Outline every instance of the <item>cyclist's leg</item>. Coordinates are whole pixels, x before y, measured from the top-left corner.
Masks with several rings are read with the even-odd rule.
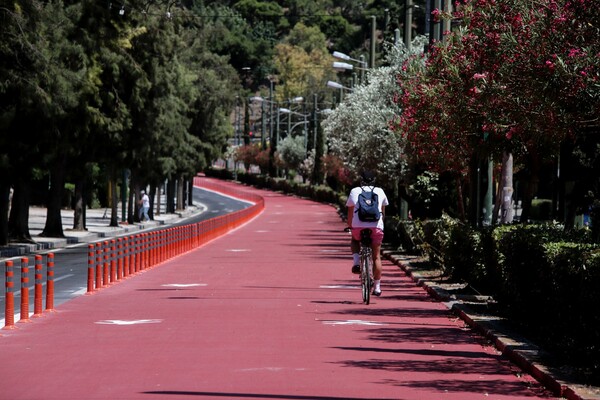
[[[381,249],[381,244],[372,244],[371,248],[372,248],[373,270],[374,281],[375,280],[380,280],[381,278],[382,272]]]
[[[379,229],[375,229],[372,235],[372,239],[373,239],[371,247],[372,251],[373,266],[374,290],[375,295],[378,296],[382,293],[380,287],[382,272],[381,247],[383,236],[383,231]]]
[[[352,237],[350,246],[352,254],[353,260],[352,269],[352,273],[357,274],[358,274],[360,270],[359,266],[360,262],[359,251],[360,253],[360,243],[353,237]]]
[[[352,237],[350,246],[353,254],[358,254],[360,250],[360,242]]]

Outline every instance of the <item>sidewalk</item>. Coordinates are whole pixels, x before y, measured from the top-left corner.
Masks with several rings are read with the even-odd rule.
[[[111,209],[86,209],[86,231],[77,231],[73,229],[74,210],[62,210],[61,213],[63,226],[64,238],[39,237],[45,226],[47,210],[41,207],[30,207],[29,214],[29,228],[31,237],[37,243],[11,243],[7,246],[0,247],[0,261],[4,259],[32,254],[40,251],[63,248],[74,244],[94,242],[102,238],[111,238],[164,225],[168,225],[198,213],[205,211],[201,205],[192,205],[181,211],[173,214],[164,212],[159,215],[154,215],[154,220],[131,224],[120,223],[118,227],[109,227]],[[119,218],[121,209],[119,208]]]

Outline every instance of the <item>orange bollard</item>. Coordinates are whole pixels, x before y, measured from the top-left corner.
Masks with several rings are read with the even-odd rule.
[[[20,318],[19,322],[30,322],[29,315],[29,290],[28,286],[29,282],[29,277],[28,258],[24,256],[21,260],[21,299]]]
[[[140,263],[139,270],[142,271],[145,269],[146,258],[145,245],[145,234],[143,233],[139,235],[139,247]]]
[[[129,271],[129,275],[131,275],[135,274],[136,256],[135,251],[136,253],[135,240],[135,235],[131,235],[129,238],[129,244],[130,260]]]
[[[161,231],[161,262],[162,262],[166,261],[167,257],[167,231],[166,229]]]
[[[110,241],[110,283],[115,283],[116,281],[116,242],[113,238]]]
[[[101,242],[97,242],[95,245],[96,249],[96,272],[95,276],[96,280],[95,284],[96,290],[102,288],[102,246]]]
[[[137,273],[141,271],[141,235],[137,233],[134,237],[135,260],[135,273]]]
[[[88,267],[87,286],[87,290],[86,294],[92,294],[94,291],[94,264],[95,260],[94,255],[94,245],[89,243],[88,248]]]
[[[150,233],[150,247],[151,253],[150,262],[150,266],[153,267],[157,264],[157,257],[156,253],[157,249],[157,233],[158,232],[154,231]]]
[[[103,284],[104,286],[108,286],[109,282],[109,243],[108,241],[104,241],[102,246],[103,248],[104,259],[103,272]]]
[[[5,307],[5,325],[2,329],[16,329],[14,321],[14,274],[13,261],[5,261],[5,286],[6,290]]]
[[[143,261],[143,268],[146,269],[149,267],[149,234],[145,232],[142,236],[143,242],[143,252],[144,256]]]
[[[121,238],[117,238],[117,250],[118,248],[117,257],[117,280],[121,280],[123,277],[123,239]]]
[[[34,298],[34,317],[38,317],[42,315],[43,311],[43,302],[42,295],[43,297],[42,288],[43,283],[42,276],[42,255],[35,255],[35,275]]]
[[[48,253],[47,258],[47,275],[46,298],[46,311],[54,311],[54,253]]]
[[[130,259],[129,249],[130,245],[130,237],[128,236],[124,238],[124,277],[128,277],[129,273]]]

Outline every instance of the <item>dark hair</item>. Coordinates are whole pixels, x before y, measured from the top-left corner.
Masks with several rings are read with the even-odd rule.
[[[375,180],[375,175],[372,171],[368,170],[363,170],[361,173],[361,181],[368,184],[373,183]]]

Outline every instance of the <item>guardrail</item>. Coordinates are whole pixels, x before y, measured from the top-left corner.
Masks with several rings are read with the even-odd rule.
[[[193,183],[197,186],[253,203],[250,207],[232,213],[196,223],[125,236],[93,243],[88,245],[88,253],[87,296],[99,290],[158,265],[170,259],[194,249],[240,226],[256,216],[264,209],[264,199],[260,196],[232,186],[225,185],[213,180],[197,177]],[[14,293],[16,289],[14,285],[14,262],[9,260],[5,262],[6,285],[5,312],[5,325],[3,329],[16,329],[14,315]],[[20,322],[29,322],[29,278],[28,257],[22,257],[20,266],[21,290]],[[35,255],[34,317],[42,315],[43,260],[41,255]],[[46,257],[46,311],[54,311],[54,253],[49,253]]]

